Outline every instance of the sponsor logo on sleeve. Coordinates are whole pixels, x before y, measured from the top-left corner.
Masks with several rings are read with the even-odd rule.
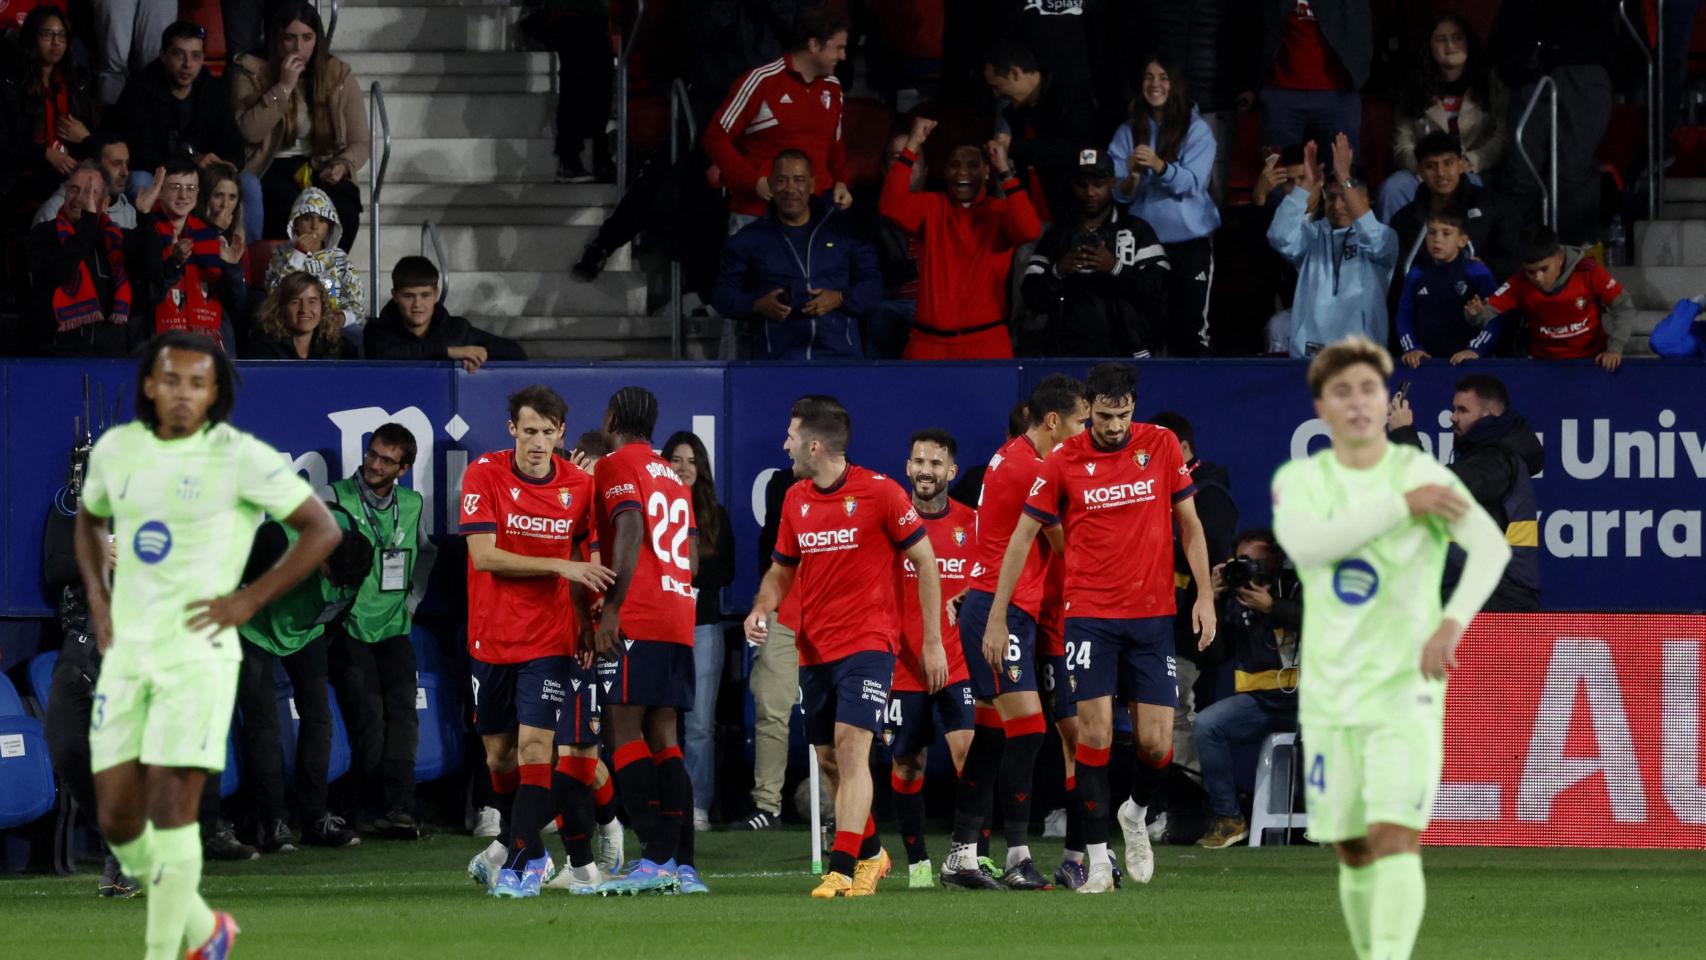
[[[481,494],[473,493],[463,495],[463,511],[465,515],[473,515],[477,510]]]
[[[626,495],[637,496],[637,490],[634,484],[630,483],[622,483],[609,488],[605,491],[604,495],[606,499],[614,499]]]

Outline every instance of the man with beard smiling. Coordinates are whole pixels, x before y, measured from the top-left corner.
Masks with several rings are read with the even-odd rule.
[[[947,662],[947,683],[936,694],[929,693],[923,663],[923,611],[917,600],[918,568],[906,557],[896,567],[902,614],[901,636],[882,737],[893,756],[891,779],[897,816],[908,859],[910,889],[930,889],[935,883],[924,835],[925,809],[923,792],[927,750],[938,728],[943,733],[956,773],[962,769],[973,738],[975,702],[956,625],[947,608],[964,592],[977,550],[977,514],[970,506],[948,499],[948,488],[957,473],[957,442],[945,429],[927,429],[912,435],[906,473],[912,487],[912,501],[935,552],[944,607],[938,614]]]
[[[882,278],[874,247],[853,232],[850,221],[830,202],[813,195],[813,162],[805,152],[789,148],[775,156],[767,182],[771,193],[770,210],[731,238],[726,246],[713,303],[724,317],[749,317],[756,326],[751,353],[756,360],[862,359],[858,320],[877,306],[882,296]]]
[[[1046,355],[1082,357],[1127,356],[1146,357],[1163,346],[1168,258],[1154,230],[1146,221],[1113,205],[1114,168],[1108,156],[1098,149],[1080,150],[1079,166],[1072,180],[1073,216],[1062,218],[1045,232],[1029,260],[1021,290],[1028,308],[1050,318]]]
[[[1012,172],[1004,145],[993,140],[982,148],[968,143],[954,146],[948,158],[945,192],[911,192],[912,169],[937,121],[921,117],[915,119],[906,146],[885,177],[879,208],[882,215],[923,242],[919,258],[920,284],[917,313],[904,354],[906,360],[1011,358],[1006,281],[1015,249],[1038,238],[1042,226],[1031,203]],[[992,171],[1003,195],[987,192]]]

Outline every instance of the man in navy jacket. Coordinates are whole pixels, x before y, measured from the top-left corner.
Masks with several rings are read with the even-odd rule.
[[[775,158],[769,180],[773,198],[767,214],[735,234],[726,245],[713,303],[726,318],[750,318],[753,358],[799,360],[862,357],[859,323],[882,299],[883,283],[875,247],[856,233],[852,219],[812,193],[814,172],[810,160],[802,151],[785,150]]]

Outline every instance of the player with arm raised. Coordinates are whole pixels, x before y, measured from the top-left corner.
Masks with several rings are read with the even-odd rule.
[[[951,434],[937,428],[913,434],[905,472],[912,486],[912,506],[918,511],[935,554],[944,603],[939,616],[948,672],[946,686],[930,694],[923,664],[923,613],[918,601],[917,568],[909,558],[899,557],[897,586],[902,613],[901,636],[883,734],[892,756],[891,785],[909,865],[909,887],[915,890],[936,886],[925,840],[924,780],[927,750],[937,729],[941,729],[956,772],[962,768],[973,737],[974,700],[957,631],[947,609],[965,589],[976,548],[976,511],[948,497],[948,489],[957,472],[957,443]]]
[[[574,657],[584,601],[571,595],[571,588],[601,590],[611,584],[612,572],[597,563],[597,539],[589,549],[590,563],[572,560],[575,541],[591,536],[592,479],[583,471],[556,453],[568,405],[547,386],[530,386],[508,397],[509,428],[515,447],[484,454],[468,467],[463,479],[459,526],[468,546],[468,639],[476,732],[481,736],[500,815],[509,807],[500,838],[470,862],[469,874],[497,897],[536,897],[552,866],[539,835],[555,814],[553,794],[553,740],[566,690],[579,674]]]
[[[315,569],[340,542],[340,532],[326,509],[278,451],[227,423],[236,396],[233,364],[212,340],[184,333],[157,335],[144,349],[138,375],[136,420],[106,432],[92,450],[75,529],[75,548],[98,644],[105,656],[90,719],[90,745],[100,829],[125,871],[147,885],[146,958],[158,960],[188,956],[194,960],[224,960],[239,930],[229,914],[212,912],[199,895],[203,851],[196,815],[206,775],[223,769],[241,654],[236,629]],[[242,589],[236,588],[263,512],[282,519],[300,535],[273,567]],[[119,547],[111,591],[103,572],[109,532]]]
[[[1340,860],[1340,901],[1358,958],[1403,959],[1411,954],[1423,914],[1426,893],[1419,851],[1442,769],[1445,680],[1464,630],[1498,584],[1511,553],[1504,534],[1450,471],[1419,449],[1388,442],[1386,428],[1392,360],[1384,347],[1354,336],[1327,347],[1312,360],[1307,374],[1315,411],[1328,427],[1332,448],[1280,467],[1272,484],[1275,532],[1302,579],[1305,597],[1298,716],[1306,751],[1306,794],[1312,840],[1335,844]],[[1449,544],[1454,540],[1468,556],[1457,586],[1442,610],[1439,586]]]
[[[1127,875],[1141,884],[1153,876],[1153,856],[1143,821],[1145,804],[1170,761],[1177,690],[1172,651],[1174,520],[1199,589],[1192,622],[1205,642],[1213,637],[1215,619],[1205,543],[1193,502],[1194,488],[1176,436],[1164,428],[1133,422],[1136,370],[1128,364],[1108,363],[1092,368],[1085,386],[1090,399],[1090,428],[1051,453],[1033,483],[1004,558],[993,609],[1004,609],[1023,568],[1026,550],[1040,531],[1059,525],[1065,532],[1064,635],[1068,679],[1077,701],[1078,741],[1074,761],[1088,869],[1079,893],[1101,893],[1113,889],[1112,864],[1108,856],[1108,766],[1115,696],[1128,709],[1138,743],[1134,798],[1120,809]],[[985,647],[1001,639],[988,632]]]
[[[1028,833],[1035,759],[1047,732],[1038,690],[1037,619],[1043,606],[1047,554],[1034,538],[1027,540],[999,613],[992,613],[1004,556],[1028,495],[1045,458],[1056,446],[1083,431],[1087,411],[1083,383],[1059,373],[1041,381],[1027,400],[1028,429],[1005,444],[989,461],[978,507],[978,547],[970,587],[960,611],[960,636],[977,705],[976,733],[956,793],[951,850],[942,872],[942,884],[967,889],[1049,889],[1028,854]],[[998,879],[979,869],[976,845],[993,808],[998,782],[1008,849],[1005,870]],[[1045,535],[1051,549],[1058,550],[1064,542],[1056,528]]]
[[[935,555],[918,514],[897,482],[848,462],[846,452],[852,426],[846,410],[834,399],[811,397],[794,403],[785,444],[799,481],[786,493],[774,556],[775,564],[767,571],[744,627],[748,640],[759,645],[766,639],[768,618],[791,591],[800,593],[797,639],[801,693],[807,739],[816,749],[825,777],[834,790],[837,831],[827,871],[812,898],[870,896],[889,867],[889,857],[876,840],[869,761],[873,735],[881,730],[892,676],[899,625],[893,566],[898,552],[915,565],[920,610],[940,609],[942,601]],[[938,619],[927,616],[922,623],[921,657],[927,693],[943,688],[948,671]]]
[[[608,403],[603,426],[615,449],[595,464],[596,512],[600,543],[606,545],[616,580],[605,596],[595,638],[599,674],[611,730],[614,772],[627,810],[643,846],[642,859],[631,871],[600,886],[604,895],[658,891],[707,892],[692,863],[691,783],[678,740],[678,716],[694,708],[693,636],[696,594],[690,582],[697,563],[696,530],[689,490],[650,445],[659,410],[654,394],[632,385],[616,391]]]

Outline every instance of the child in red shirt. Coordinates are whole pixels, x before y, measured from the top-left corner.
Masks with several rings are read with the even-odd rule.
[[[1486,301],[1474,296],[1465,304],[1465,315],[1480,327],[1507,313],[1518,312],[1528,331],[1530,355],[1537,359],[1593,359],[1609,372],[1617,370],[1635,315],[1634,301],[1614,277],[1580,248],[1561,246],[1555,233],[1543,224],[1526,229],[1519,237],[1518,247],[1523,260],[1521,273],[1513,276]]]

